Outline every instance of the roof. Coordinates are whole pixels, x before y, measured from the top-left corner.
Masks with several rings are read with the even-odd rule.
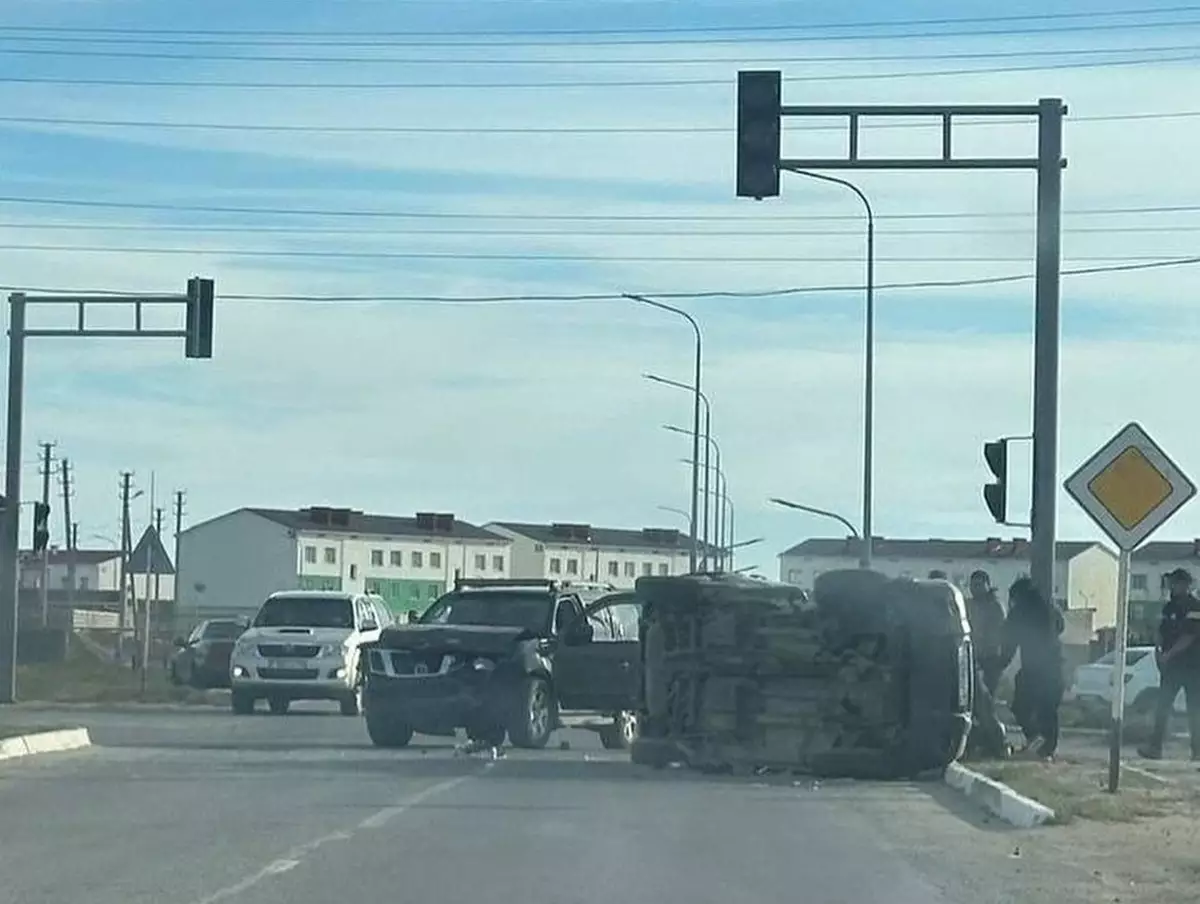
[[[120,550],[97,549],[76,549],[73,555],[73,560],[76,565],[95,565],[119,559],[121,555]],[[72,557],[67,550],[59,548],[51,548],[48,553],[49,564],[53,566],[65,566],[71,563]],[[22,560],[35,558],[40,562],[40,555],[30,550],[22,550],[20,556]]]
[[[175,573],[174,566],[156,530],[152,527],[147,527],[129,557],[128,572],[137,575],[154,574],[159,575]]]
[[[875,556],[948,560],[1016,559],[1025,560],[1029,558],[1029,541],[1022,539],[894,539],[875,537],[872,551]],[[845,557],[853,558],[858,556],[860,542],[855,538],[810,538],[786,550],[781,556]],[[1108,550],[1101,544],[1090,541],[1061,541],[1056,544],[1056,559],[1071,559],[1096,546]]]
[[[497,521],[492,524],[539,543],[552,545],[581,546],[589,548],[634,549],[648,550],[679,549],[686,552],[691,548],[689,535],[674,528],[657,528],[649,527],[638,529],[594,527],[588,524],[560,523],[540,524],[519,522]],[[703,551],[703,543],[698,546]],[[715,551],[715,545],[709,549]]]
[[[363,513],[357,510],[316,507],[294,510],[248,507],[242,509],[296,531],[384,536],[437,537],[498,542],[506,539],[447,513],[418,513],[411,517]],[[321,520],[327,516],[333,516],[326,520]]]
[[[1200,539],[1183,541],[1156,541],[1146,543],[1131,554],[1133,559],[1143,561],[1200,561]]]

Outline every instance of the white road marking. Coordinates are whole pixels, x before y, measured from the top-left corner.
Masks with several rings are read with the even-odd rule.
[[[1177,783],[1172,779],[1168,778],[1160,774],[1152,772],[1144,768],[1126,762],[1122,764],[1125,769],[1141,776],[1159,783],[1168,785]]]
[[[257,871],[232,884],[196,900],[191,904],[217,904],[231,899],[272,877],[288,872],[300,865],[305,857],[330,842],[350,840],[356,831],[381,828],[389,821],[436,795],[443,793],[491,769],[496,763],[488,762],[481,771],[447,780],[428,787],[373,814],[360,822],[355,828],[331,833],[292,848],[283,857],[273,860]]]

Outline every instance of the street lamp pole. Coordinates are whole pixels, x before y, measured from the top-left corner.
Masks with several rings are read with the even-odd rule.
[[[848,189],[861,201],[866,213],[865,347],[864,354],[864,407],[862,465],[862,531],[859,562],[862,569],[870,569],[872,565],[873,541],[873,459],[875,353],[874,252],[875,219],[872,207],[866,195],[850,181],[834,176],[802,169],[790,169],[793,173],[812,179],[838,185]]]
[[[801,511],[834,520],[845,526],[853,537],[860,538],[858,531],[850,521],[838,513],[779,498],[769,498],[771,503],[784,507]]]
[[[672,313],[683,318],[690,324],[695,336],[693,427],[693,459],[690,526],[691,546],[689,567],[693,574],[696,570],[698,526],[700,411],[702,392],[701,387],[702,365],[702,333],[696,320],[684,310],[641,295],[625,294],[626,299]]]
[[[708,565],[708,552],[712,547],[711,541],[715,541],[718,563],[717,568],[721,569],[721,546],[723,530],[723,512],[720,506],[725,485],[721,462],[721,453],[719,445],[712,436],[710,419],[711,407],[707,398],[701,394],[706,407],[705,426],[705,436],[706,446],[703,467],[705,472],[703,493],[704,499],[704,521],[705,565]],[[710,474],[715,470],[717,476],[716,483],[716,498],[711,519],[709,515],[709,498],[712,493],[710,489]],[[692,432],[674,425],[662,425],[666,430],[690,436]],[[710,450],[715,460],[711,464],[709,456]],[[660,379],[649,375],[651,379]],[[710,534],[710,523],[713,530]]]

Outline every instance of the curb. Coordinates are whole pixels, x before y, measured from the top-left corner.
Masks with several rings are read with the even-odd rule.
[[[965,797],[979,804],[1005,822],[1019,828],[1033,828],[1055,818],[1054,810],[1017,792],[1007,785],[967,768],[958,763],[951,763],[945,773],[944,780],[947,785],[962,793]]]
[[[71,729],[41,732],[26,735],[0,739],[0,761],[47,753],[68,751],[86,748],[91,746],[90,734],[86,728]]]

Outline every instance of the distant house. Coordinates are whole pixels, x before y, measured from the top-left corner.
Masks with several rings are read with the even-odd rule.
[[[922,539],[874,538],[872,568],[895,577],[925,578],[932,570],[944,571],[950,580],[966,592],[970,573],[978,569],[988,573],[1002,600],[1006,602],[1005,590],[1013,581],[1029,572],[1029,542],[1023,539]],[[1054,579],[1054,598],[1068,615],[1068,630],[1074,643],[1096,631],[1116,624],[1117,555],[1102,544],[1088,541],[1061,541],[1057,545]],[[795,545],[780,555],[780,580],[810,589],[816,577],[827,570],[857,567],[860,540],[853,538],[812,538]]]

